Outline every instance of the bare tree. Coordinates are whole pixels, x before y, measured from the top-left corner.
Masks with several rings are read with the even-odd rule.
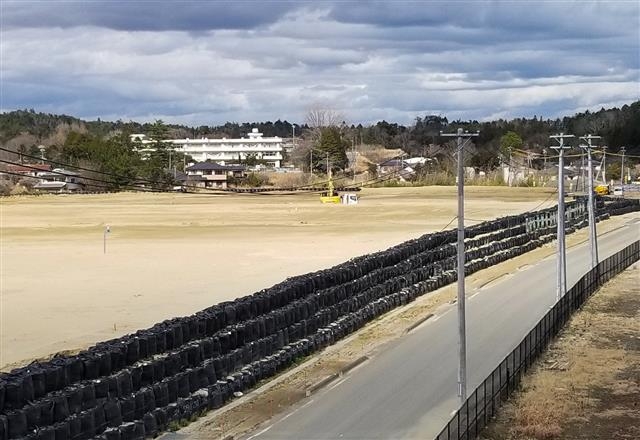
[[[345,119],[343,114],[323,104],[315,103],[310,106],[305,116],[305,121],[309,128],[306,135],[307,138],[310,142],[312,147],[316,147],[320,144],[323,130],[329,128],[339,128],[343,124]]]
[[[307,112],[305,119],[306,124],[312,129],[330,127],[338,127],[345,119],[344,115],[336,110],[317,103],[311,106]]]

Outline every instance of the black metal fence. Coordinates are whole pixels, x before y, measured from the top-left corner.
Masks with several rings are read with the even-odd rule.
[[[539,322],[522,341],[474,391],[435,440],[467,440],[476,439],[481,431],[488,423],[501,405],[518,386],[523,375],[550,342],[559,332],[575,311],[581,307],[588,297],[592,294],[604,283],[640,259],[640,241],[636,241],[622,250],[599,263],[597,267],[591,270],[578,281],[567,293]]]

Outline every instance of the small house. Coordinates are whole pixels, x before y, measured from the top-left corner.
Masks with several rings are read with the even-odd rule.
[[[212,162],[200,162],[186,168],[186,184],[198,187],[227,189],[228,177],[240,178],[245,176],[246,168],[240,165],[222,165]]]

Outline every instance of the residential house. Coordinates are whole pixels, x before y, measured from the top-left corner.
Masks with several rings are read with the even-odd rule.
[[[213,162],[200,162],[186,168],[186,184],[198,187],[213,188],[219,188],[223,189],[227,188],[229,177],[241,178],[245,176],[246,170],[245,166],[235,165],[223,165]]]
[[[84,185],[80,180],[80,176],[78,173],[68,170],[60,168],[56,168],[49,172],[44,172],[39,174],[40,181],[32,188],[40,191],[49,192],[76,192],[84,189]]]
[[[26,177],[40,177],[44,173],[49,173],[52,169],[51,165],[47,164],[24,164],[20,165],[16,164],[7,164],[6,167],[6,171],[10,172],[10,173],[23,175]]]
[[[415,171],[413,167],[410,163],[405,160],[393,159],[384,162],[378,165],[378,171],[381,176],[388,175],[393,175],[400,181],[404,181],[409,178],[415,175]]]

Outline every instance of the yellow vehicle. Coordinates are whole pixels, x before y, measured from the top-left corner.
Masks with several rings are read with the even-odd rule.
[[[334,189],[333,182],[330,177],[328,184],[328,191],[321,193],[320,199],[322,203],[333,203],[337,204],[341,203],[340,197]]]
[[[607,185],[596,185],[594,189],[595,193],[599,195],[609,195],[610,191],[609,186]]]

